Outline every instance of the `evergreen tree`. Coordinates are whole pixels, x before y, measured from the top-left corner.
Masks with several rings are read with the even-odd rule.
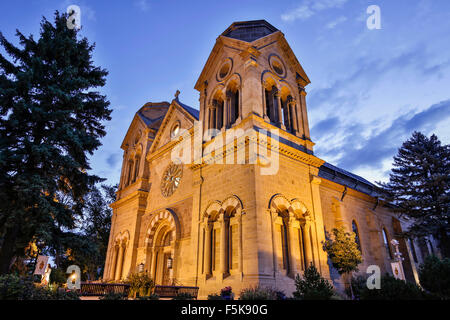
[[[358,266],[362,261],[362,256],[357,243],[355,240],[355,233],[346,232],[344,226],[340,226],[342,227],[331,229],[335,239],[333,239],[328,235],[326,240],[323,245],[324,250],[327,252],[333,266],[338,272],[341,275],[346,275],[350,278],[353,271],[358,271]],[[353,299],[353,293],[351,283],[350,285],[350,290]]]
[[[293,294],[294,298],[305,300],[329,300],[333,296],[334,292],[333,287],[327,280],[322,277],[313,264],[311,264],[304,272],[303,280],[297,273],[295,280],[296,290]]]
[[[0,53],[0,234],[2,238],[0,256],[0,274],[7,273],[13,257],[23,255],[24,248],[35,239],[48,243],[52,241],[53,229],[74,228],[76,219],[82,216],[85,195],[100,178],[87,172],[90,168],[88,158],[101,145],[100,140],[106,133],[102,122],[110,119],[109,101],[95,89],[105,86],[107,71],[93,65],[92,56],[94,48],[86,38],[79,38],[77,30],[66,28],[67,15],[55,12],[54,25],[43,17],[38,41],[17,31],[20,44],[17,48],[0,33],[0,43],[12,61]],[[57,199],[62,195],[71,201],[61,202]]]
[[[443,145],[434,134],[429,138],[419,132],[414,132],[411,138],[404,143],[394,158],[393,168],[388,183],[379,183],[386,193],[388,200],[394,204],[393,210],[412,219],[412,224],[407,232],[408,236],[421,237],[432,235],[439,240],[441,252],[445,256],[450,257],[450,240],[449,236],[450,228],[450,145]]]

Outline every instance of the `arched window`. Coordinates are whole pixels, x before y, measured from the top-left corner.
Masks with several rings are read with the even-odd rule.
[[[140,160],[140,156],[138,156],[140,155],[136,156],[135,163],[134,173],[133,182],[135,182],[138,176],[139,170]]]
[[[279,118],[278,111],[278,102],[276,97],[279,93],[277,88],[274,86],[269,90],[265,89],[266,108],[266,112],[271,122],[275,123],[282,122]]]
[[[126,185],[129,185],[131,183],[132,175],[133,165],[133,161],[131,160],[130,159],[128,165],[127,180]]]
[[[233,94],[232,98],[232,102],[231,109],[232,107],[231,123],[233,124],[239,117],[239,90],[236,90]]]
[[[387,252],[387,256],[388,255],[390,259],[393,259],[393,257],[391,249],[389,243],[389,239],[386,231],[384,227],[382,230],[383,240],[383,242]]]
[[[361,253],[362,253],[361,242],[360,243],[360,238],[357,225],[355,221],[353,219],[352,224],[352,230],[354,234],[355,232],[355,241]]]

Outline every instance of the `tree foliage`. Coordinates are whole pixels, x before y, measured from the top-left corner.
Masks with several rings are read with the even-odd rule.
[[[367,286],[365,281],[361,281],[352,283],[352,286],[360,286],[354,291],[358,292],[360,301],[361,300],[421,300],[430,298],[421,288],[414,283],[407,282],[403,280],[397,279],[389,274],[385,274],[385,275],[381,277],[380,284],[380,289],[369,289]]]
[[[112,210],[109,206],[115,199],[115,192],[118,186],[112,186],[102,185],[100,189],[95,187],[84,197],[85,207],[83,211],[83,219],[78,222],[76,230],[59,230],[59,236],[54,238],[56,241],[49,242],[46,248],[46,252],[55,257],[59,268],[64,270],[70,265],[74,264],[80,266],[82,273],[82,279],[96,280],[102,276],[109,238],[109,234],[111,225]]]
[[[409,236],[420,237],[432,235],[439,240],[441,252],[446,256],[450,258],[450,240],[449,236],[450,228],[450,145],[443,145],[434,134],[429,138],[419,132],[414,132],[411,138],[404,142],[394,159],[393,167],[388,183],[379,183],[390,201],[394,204],[393,210],[412,219],[412,224],[407,232]]]
[[[0,33],[0,43],[8,56],[0,54],[0,235],[1,239],[0,264],[0,274],[8,272],[14,255],[22,256],[29,243],[35,241],[49,243],[61,236],[60,230],[74,229],[77,219],[83,216],[84,197],[94,184],[100,181],[99,177],[89,174],[89,157],[101,144],[100,139],[106,134],[103,122],[110,119],[109,101],[95,89],[105,86],[107,71],[93,65],[92,56],[94,48],[86,38],[79,38],[77,29],[68,29],[66,25],[67,15],[56,12],[53,24],[43,17],[39,39],[35,40],[32,35],[27,37],[17,30],[20,45],[16,47]]]
[[[324,250],[327,252],[334,268],[336,268],[339,274],[348,274],[354,271],[358,271],[358,266],[362,261],[362,256],[355,239],[355,233],[346,232],[344,226],[332,229],[333,239],[328,235],[326,240],[323,245]]]
[[[330,300],[334,293],[333,287],[327,280],[322,277],[313,264],[311,264],[304,272],[303,280],[297,273],[295,280],[296,290],[293,294],[294,298],[305,300]]]
[[[419,278],[421,286],[426,290],[431,293],[443,299],[450,299],[450,259],[446,258],[442,259],[442,260],[435,256],[430,256],[425,259],[424,263],[419,266]]]

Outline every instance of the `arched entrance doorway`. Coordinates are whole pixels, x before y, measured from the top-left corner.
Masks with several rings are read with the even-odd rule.
[[[177,255],[176,253],[177,241],[180,236],[180,229],[178,220],[174,212],[168,209],[154,214],[153,213],[148,229],[146,242],[147,246],[147,252],[145,265],[149,275],[154,280],[156,285],[171,285],[176,283],[176,269],[177,265],[176,260]]]
[[[166,285],[170,285],[172,277],[171,271],[172,267],[172,246],[171,248],[172,240],[172,233],[166,225],[158,233],[156,238],[155,249],[155,265],[154,272],[152,276],[157,284]]]

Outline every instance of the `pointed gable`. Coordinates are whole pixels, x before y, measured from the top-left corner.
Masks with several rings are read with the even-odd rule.
[[[121,148],[125,150],[127,144],[134,139],[133,137],[140,131],[142,132],[148,128],[155,136],[163,119],[169,109],[170,105],[168,102],[164,102],[154,103],[150,102],[147,103],[137,111],[130,125],[124,138],[122,143]]]
[[[187,130],[191,129],[194,124],[199,118],[199,111],[185,104],[181,103],[178,99],[174,99],[171,104],[159,127],[158,131],[155,136],[154,141],[150,149],[150,153],[154,152],[171,141],[171,133],[173,128],[177,123],[181,129]]]

